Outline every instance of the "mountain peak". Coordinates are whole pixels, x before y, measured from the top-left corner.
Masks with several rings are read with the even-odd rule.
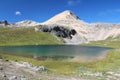
[[[61,13],[63,13],[69,15],[73,14],[74,13],[70,10],[66,10]]]
[[[70,10],[67,10],[63,12],[58,15],[62,15],[66,18],[71,19],[76,19],[76,20],[80,19],[77,15]]]
[[[70,10],[66,10],[56,15],[50,19],[43,23],[44,24],[48,24],[59,23],[63,22],[61,23],[66,23],[74,21],[80,21],[80,18],[71,11]]]

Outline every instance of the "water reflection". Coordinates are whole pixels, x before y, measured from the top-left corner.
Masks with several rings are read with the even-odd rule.
[[[101,56],[102,55],[106,54],[106,51],[110,50],[111,48],[102,47],[88,46],[71,45],[36,45],[38,46],[34,45],[36,46],[20,46],[4,47],[0,47],[0,53],[15,55],[20,56],[30,57],[36,59],[40,60],[53,59],[53,60],[66,59],[82,60],[89,60],[93,58],[94,59],[95,59]]]

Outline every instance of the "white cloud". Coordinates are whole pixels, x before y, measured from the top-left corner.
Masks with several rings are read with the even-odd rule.
[[[67,3],[68,6],[74,6],[80,3],[82,1],[80,0],[69,0]]]
[[[16,15],[21,15],[21,12],[20,11],[16,11],[15,14]]]

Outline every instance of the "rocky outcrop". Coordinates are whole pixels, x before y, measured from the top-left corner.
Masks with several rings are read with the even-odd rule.
[[[56,75],[56,73],[52,72],[54,71],[53,69],[50,69],[49,71],[49,69],[44,66],[36,66],[31,64],[27,62],[19,61],[20,62],[10,61],[10,60],[7,62],[3,60],[0,60],[0,69],[1,67],[0,72],[0,80],[81,80],[81,77],[76,77],[72,76],[74,77],[60,75]],[[52,70],[53,70],[53,71],[50,71]]]
[[[0,26],[3,26],[1,27],[6,26],[10,25],[7,20],[2,20],[4,21],[0,21]]]
[[[46,72],[49,70],[44,66],[35,66],[27,62],[19,61],[21,62],[11,61],[10,60],[6,62],[7,61],[1,60],[0,61],[0,80],[40,80],[40,76],[39,75],[45,76],[41,73]]]
[[[38,31],[49,32],[57,36],[58,37],[66,38],[71,39],[73,38],[71,37],[77,34],[77,32],[73,29],[69,29],[62,26],[47,26],[43,25],[45,26],[40,25],[39,28],[35,28],[36,32],[38,29]]]

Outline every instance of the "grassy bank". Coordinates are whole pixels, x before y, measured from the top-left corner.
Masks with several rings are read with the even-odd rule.
[[[105,40],[97,41],[91,41],[91,42],[86,44],[82,44],[82,45],[91,46],[102,46],[114,48],[118,48],[119,50],[120,46],[120,38],[118,37],[113,39],[109,38]]]
[[[108,53],[107,57],[102,60],[94,62],[75,62],[59,61],[60,60],[56,61],[51,61],[53,60],[49,61],[45,60],[47,61],[40,61],[33,59],[24,57],[16,56],[7,55],[3,54],[1,55],[4,60],[24,61],[31,63],[35,65],[40,66],[42,65],[47,67],[48,68],[53,72],[58,74],[73,75],[78,72],[81,72],[79,73],[87,71],[97,72],[101,72],[114,71],[118,69],[120,65],[120,57],[119,53],[120,55],[120,50],[118,49],[114,50],[113,50]]]
[[[59,39],[58,39],[51,34],[47,33],[39,32],[35,32],[34,28],[30,27],[32,28],[0,28],[0,46],[6,46],[21,45],[37,45],[41,44],[39,45],[52,44],[62,44],[63,42]]]

